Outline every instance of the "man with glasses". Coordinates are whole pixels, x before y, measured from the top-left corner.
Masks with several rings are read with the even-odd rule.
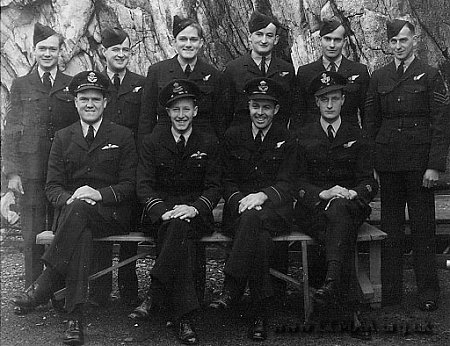
[[[333,310],[345,308],[355,313],[357,305],[356,291],[351,289],[351,283],[355,282],[354,251],[359,228],[371,211],[369,203],[376,194],[378,189],[377,183],[373,177],[373,168],[371,156],[371,146],[367,137],[361,129],[343,121],[341,117],[341,110],[346,98],[344,91],[347,79],[335,72],[324,71],[311,81],[311,91],[314,95],[320,116],[319,121],[307,125],[298,132],[298,174],[295,191],[297,200],[295,217],[301,228],[319,242],[324,249],[326,264],[326,274],[321,287],[313,294],[314,310],[326,317]]]

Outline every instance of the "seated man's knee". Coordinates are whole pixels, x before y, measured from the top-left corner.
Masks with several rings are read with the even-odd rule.
[[[239,219],[239,222],[241,226],[247,225],[260,224],[261,224],[262,220],[262,211],[260,211],[253,209],[249,209],[251,210],[245,210],[241,215]]]
[[[351,206],[352,200],[350,200],[343,198],[335,198],[330,204],[327,210],[326,209],[326,214],[329,219],[335,218],[339,218],[345,216],[350,215]]]

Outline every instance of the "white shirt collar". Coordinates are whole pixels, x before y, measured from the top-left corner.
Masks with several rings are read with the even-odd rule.
[[[81,125],[82,127],[83,137],[86,137],[90,125],[92,125],[94,129],[94,137],[95,137],[102,122],[103,117],[101,117],[97,122],[93,124],[89,124],[80,119]]]
[[[328,126],[331,125],[333,129],[333,133],[335,137],[341,125],[341,121],[342,122],[340,115],[333,123],[330,123],[326,121],[321,117],[320,118],[320,123],[325,133],[328,135]]]
[[[262,130],[262,134],[261,139],[263,142],[265,138],[273,123],[272,122],[269,126]],[[260,129],[258,129],[252,122],[252,131],[253,139],[255,139]]]
[[[180,133],[176,132],[172,126],[171,128],[171,132],[176,143],[178,142],[181,135]],[[185,143],[187,143],[190,136],[192,132],[192,125],[191,128],[186,131],[186,132],[182,134],[183,135],[185,139]]]
[[[55,81],[58,68],[56,66],[50,71],[50,79],[53,85]],[[39,65],[38,68],[37,68],[39,76],[42,82],[42,80],[43,76],[46,71],[44,71]]]
[[[408,70],[407,69],[413,61],[415,59],[415,55],[413,54],[408,59],[404,60],[404,71]],[[396,69],[398,68],[401,62],[401,60],[394,58]]]
[[[178,61],[183,71],[184,72],[188,64],[181,59],[179,55],[177,57],[177,61]],[[195,60],[191,63],[189,63],[190,67],[191,67],[191,71],[194,71],[195,66],[198,60],[198,57],[195,57]]]
[[[253,51],[251,51],[251,57],[257,66],[260,67],[261,62],[262,60],[262,56],[258,54]],[[271,54],[265,56],[266,72],[270,64],[271,60]]]
[[[329,70],[331,61],[329,60],[324,56],[322,58],[322,62],[325,69],[326,70],[328,71]],[[340,65],[342,61],[342,53],[337,59],[333,61],[335,63],[337,71],[338,70],[339,70]]]
[[[113,72],[108,69],[106,69],[107,74],[112,83],[114,78],[115,72]],[[121,84],[124,78],[126,73],[126,69],[123,70],[119,72],[118,73]]]

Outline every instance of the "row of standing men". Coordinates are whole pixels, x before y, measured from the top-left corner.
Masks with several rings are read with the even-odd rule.
[[[366,66],[347,60],[342,54],[346,29],[337,21],[327,21],[322,24],[320,32],[324,55],[319,61],[299,68],[295,84],[294,67],[270,54],[277,41],[277,20],[257,13],[252,15],[249,24],[251,53],[230,62],[222,74],[199,58],[198,53],[203,43],[200,25],[189,19],[174,18],[174,45],[178,54],[173,58],[150,66],[147,79],[130,72],[126,67],[130,51],[130,40],[124,31],[116,28],[106,29],[103,35],[104,54],[108,63],[104,74],[110,78],[110,101],[105,110],[104,118],[126,126],[132,129],[139,148],[146,133],[161,133],[171,126],[164,105],[158,102],[162,88],[174,79],[182,78],[194,81],[199,88],[198,113],[194,120],[195,126],[222,138],[229,125],[248,122],[248,99],[243,92],[245,84],[254,77],[264,75],[278,82],[286,91],[279,96],[279,109],[275,122],[286,126],[289,122],[291,131],[301,128],[308,122],[316,122],[318,110],[309,82],[322,71],[337,71],[347,79],[345,102],[340,113],[344,124],[365,124],[376,133],[384,120],[381,135],[376,138],[381,148],[375,152],[388,167],[381,167],[380,172],[396,172],[381,175],[386,180],[385,187],[393,186],[389,179],[396,179],[394,186],[400,186],[410,178],[404,189],[417,185],[417,180],[427,188],[405,193],[404,199],[383,213],[395,217],[394,222],[385,223],[386,229],[403,221],[399,211],[407,199],[410,209],[436,178],[432,170],[443,170],[446,144],[442,108],[449,100],[436,71],[420,62],[412,53],[412,45],[403,48],[399,38],[397,45],[399,63],[405,61],[404,75],[392,75],[391,68],[395,71],[396,61],[374,74],[367,100],[370,117],[364,115],[364,103],[369,77]],[[37,72],[16,80],[12,89],[12,111],[7,123],[13,142],[19,143],[19,153],[9,161],[6,170],[11,188],[27,193],[23,201],[29,201],[31,214],[23,219],[24,228],[39,229],[46,216],[41,203],[35,203],[40,195],[45,198],[43,190],[47,158],[36,155],[36,151],[47,156],[54,130],[64,127],[79,118],[76,114],[70,119],[72,99],[64,89],[70,79],[57,70],[55,62],[51,67],[47,56],[54,54],[47,40],[57,37],[56,56],[59,50],[59,39],[50,28],[37,26],[35,33],[36,56],[38,63]],[[434,204],[427,193],[427,224],[417,224],[415,234],[425,246],[416,249],[418,283],[422,307],[436,306],[438,291],[437,277],[428,270],[433,267],[429,255],[432,251]],[[391,289],[385,300],[397,301],[402,291],[398,264],[388,271],[396,274],[384,281]],[[414,36],[414,30],[405,21],[395,21],[387,28],[390,42],[398,36]],[[137,280],[132,267],[121,289],[121,294],[132,301],[137,293]],[[399,256],[398,246],[402,240],[397,229],[392,229],[392,242],[385,246],[392,259]],[[25,108],[30,104],[34,113],[40,106],[45,118],[29,117],[30,110]],[[402,164],[399,151],[407,156],[411,168]],[[30,92],[29,81],[38,86],[40,95]],[[401,138],[393,138],[393,131],[407,133]],[[50,70],[50,85],[46,84],[45,70]],[[307,199],[305,191],[300,189],[299,198]],[[405,150],[404,144],[415,146],[415,150]],[[419,265],[425,259],[427,274]],[[239,149],[231,150],[239,160]],[[136,282],[134,287],[126,287],[126,283]],[[397,144],[401,150],[393,149],[391,143]],[[389,144],[389,150],[385,153],[383,144]],[[428,283],[421,288],[420,279]],[[384,197],[382,188],[382,199],[388,201],[390,196]],[[57,105],[65,107],[64,111]]]

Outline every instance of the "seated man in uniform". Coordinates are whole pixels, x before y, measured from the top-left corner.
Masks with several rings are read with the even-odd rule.
[[[153,133],[143,140],[137,174],[137,195],[145,210],[147,218],[158,227],[157,239],[159,253],[151,272],[151,285],[147,299],[128,317],[133,318],[146,318],[153,304],[166,300],[170,306],[171,315],[167,317],[176,322],[177,336],[182,343],[193,344],[198,342],[196,333],[192,326],[193,313],[200,307],[196,292],[193,268],[193,247],[196,239],[212,232],[213,217],[212,212],[221,197],[220,176],[220,166],[218,162],[218,142],[215,136],[197,130],[192,124],[198,110],[196,101],[200,94],[198,86],[191,81],[180,79],[169,82],[160,92],[160,103],[165,106],[171,122],[171,127]]]
[[[251,123],[232,127],[226,132],[223,145],[224,197],[226,202],[224,212],[224,228],[233,234],[234,240],[232,251],[225,266],[225,278],[224,289],[220,297],[209,306],[213,309],[227,308],[241,297],[247,283],[249,284],[253,303],[253,317],[248,336],[254,340],[264,340],[267,336],[266,328],[267,308],[274,294],[272,282],[269,274],[269,270],[275,256],[272,236],[288,230],[291,222],[293,201],[290,194],[292,173],[295,166],[295,142],[284,125],[273,121],[280,108],[278,100],[284,91],[283,87],[274,80],[262,77],[250,80],[245,86]]]
[[[57,132],[50,153],[46,186],[47,197],[56,209],[56,235],[51,245],[42,258],[47,268],[25,292],[19,292],[11,301],[17,306],[23,308],[32,308],[48,300],[59,285],[62,278],[67,286],[65,308],[69,313],[68,328],[65,332],[63,342],[70,345],[80,345],[84,344],[83,323],[83,306],[88,298],[88,277],[90,273],[93,251],[93,238],[127,232],[130,225],[130,202],[135,192],[135,175],[137,163],[137,156],[133,136],[130,130],[103,119],[103,112],[107,102],[108,78],[96,71],[85,71],[74,76],[68,88],[73,93],[80,121]]]
[[[322,286],[314,294],[314,309],[327,309],[342,301],[348,304],[352,297],[349,291],[349,280],[354,270],[354,249],[359,228],[370,213],[369,203],[376,193],[378,186],[373,177],[373,165],[371,157],[370,142],[361,129],[341,120],[340,112],[345,100],[344,92],[346,79],[336,72],[324,71],[312,80],[311,87],[320,111],[320,120],[305,126],[298,132],[298,177],[296,183],[296,218],[300,224],[304,225],[303,229],[324,246],[327,266],[326,276]]]

